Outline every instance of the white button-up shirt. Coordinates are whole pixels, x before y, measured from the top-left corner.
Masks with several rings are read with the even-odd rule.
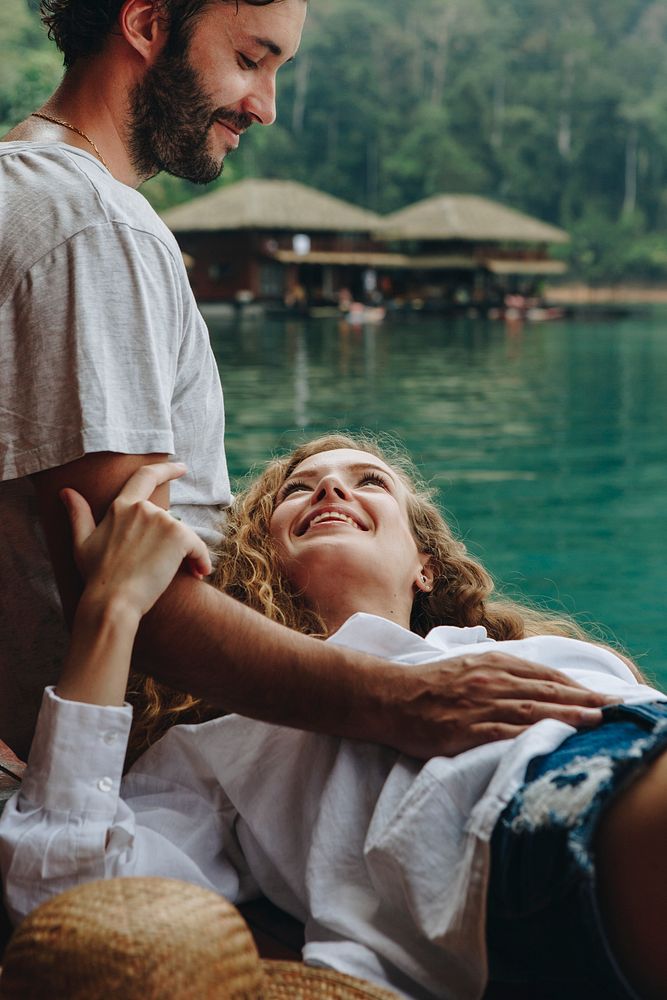
[[[293,730],[230,716],[198,726],[176,726],[120,780],[132,713],[129,707],[105,708],[64,701],[47,689],[22,789],[8,804],[0,821],[0,859],[7,903],[15,921],[45,899],[82,881],[117,876],[161,875],[196,883],[239,902],[261,893],[306,924],[305,960],[375,981],[416,1000],[474,1000],[482,995],[486,977],[484,922],[490,836],[500,812],[519,787],[529,760],[558,746],[574,730],[563,723],[545,719],[517,738],[422,763],[383,747]],[[384,619],[358,613],[330,641],[409,664],[495,649],[557,668],[588,687],[634,702],[665,698],[660,693],[637,683],[628,667],[615,655],[594,645],[556,636],[493,643],[482,629],[435,628],[425,640]]]

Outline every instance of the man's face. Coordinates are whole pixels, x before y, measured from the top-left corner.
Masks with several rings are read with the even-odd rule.
[[[281,0],[263,7],[230,3],[215,3],[205,8],[190,31],[188,40],[179,45],[179,38],[171,38],[131,94],[128,128],[130,153],[135,170],[143,179],[161,170],[197,183],[209,183],[221,174],[225,154],[238,146],[240,135],[254,123],[270,125],[275,119],[275,86],[277,70],[294,56],[299,46],[307,9],[306,0]]]

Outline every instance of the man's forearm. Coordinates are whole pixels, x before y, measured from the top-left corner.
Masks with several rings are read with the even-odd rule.
[[[201,697],[225,709],[268,722],[337,735],[384,742],[383,691],[395,698],[405,670],[389,662],[307,637],[275,623],[189,576],[181,573],[142,623],[137,642],[139,665],[157,679]]]
[[[353,650],[309,638],[270,621],[210,587],[181,573],[141,625],[137,647],[144,668],[157,678],[235,712],[272,723],[388,745],[418,757],[454,754],[491,741],[513,738],[542,718],[556,718],[573,726],[594,725],[601,720],[599,708],[613,700],[583,688],[554,669],[490,649],[482,654],[457,656],[406,667]]]

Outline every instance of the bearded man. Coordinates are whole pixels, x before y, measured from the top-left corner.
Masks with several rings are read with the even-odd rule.
[[[276,73],[298,50],[308,4],[302,0],[42,0],[42,15],[65,60],[65,76],[50,99],[0,141],[0,600],[0,736],[21,755],[28,751],[43,686],[55,680],[67,640],[64,619],[73,616],[82,584],[72,558],[66,514],[58,495],[64,486],[86,495],[98,519],[136,468],[174,454],[189,467],[181,482],[154,495],[212,543],[230,493],[224,455],[222,393],[205,326],[190,291],[177,243],[135,187],[160,170],[201,183],[214,179],[248,127],[274,122]],[[601,699],[546,669],[499,656],[471,672],[464,659],[410,670],[284,630],[183,572],[142,624],[138,650],[141,661],[156,677],[234,711],[268,721],[385,743],[414,754],[450,753],[516,732],[548,714],[577,725],[598,720]]]

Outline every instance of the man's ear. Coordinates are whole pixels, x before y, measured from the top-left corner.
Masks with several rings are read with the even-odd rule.
[[[125,0],[120,10],[118,22],[121,34],[126,41],[147,64],[152,64],[160,53],[166,40],[167,34],[167,28],[164,15],[161,11],[161,4],[155,0]]]
[[[425,593],[429,593],[433,590],[434,582],[434,573],[431,567],[429,554],[422,553],[420,556],[421,565],[415,581],[415,585],[417,589]]]

